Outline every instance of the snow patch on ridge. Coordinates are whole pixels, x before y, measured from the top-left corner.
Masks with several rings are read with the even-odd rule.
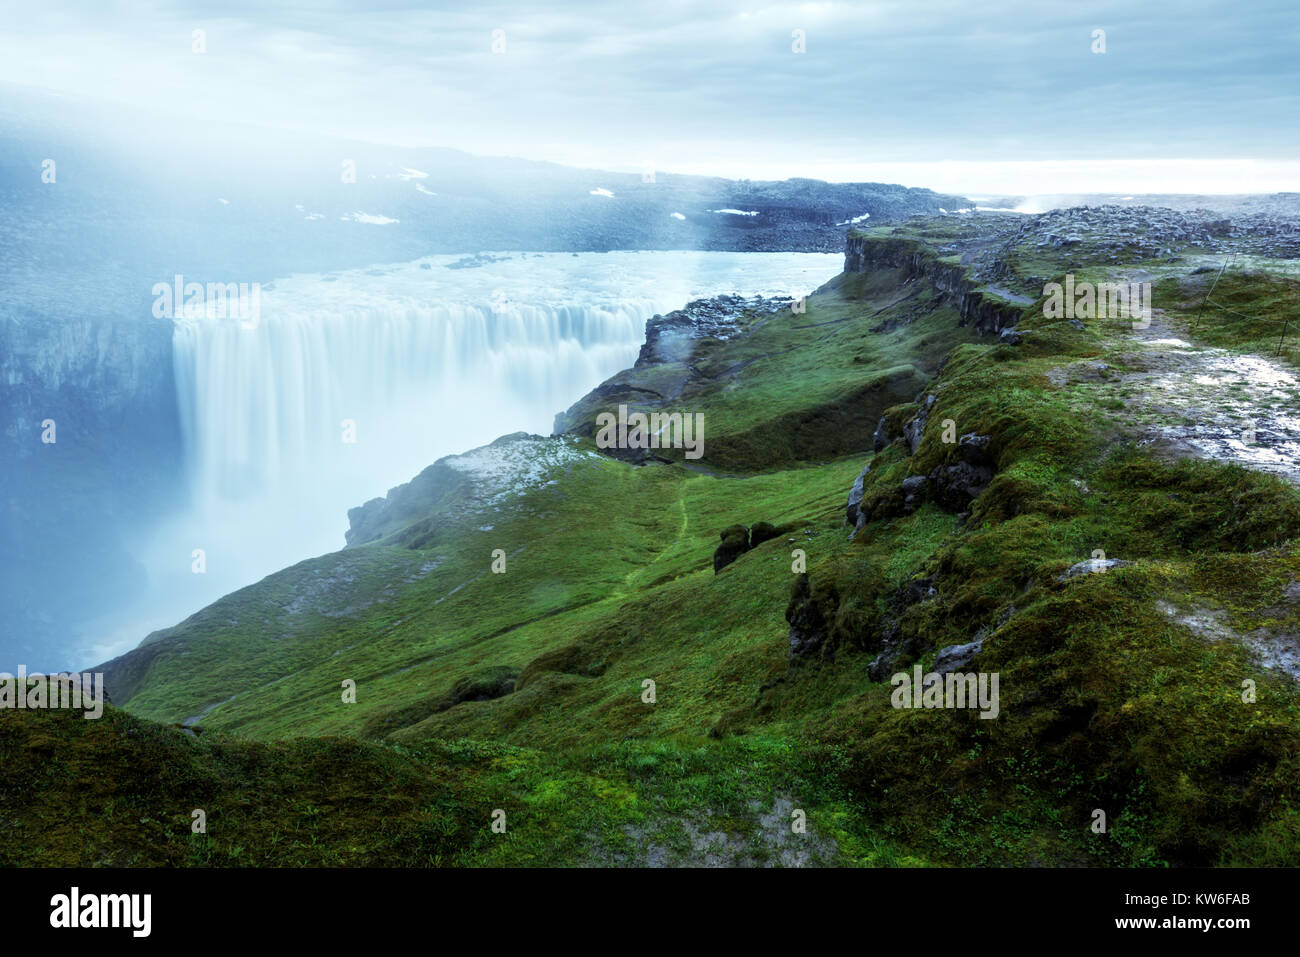
[[[497,507],[526,489],[544,487],[555,482],[549,477],[559,468],[586,462],[600,463],[606,459],[594,451],[580,449],[576,438],[530,436],[511,440],[500,440],[490,445],[444,459],[446,465],[471,476],[477,481],[476,496],[485,506]]]

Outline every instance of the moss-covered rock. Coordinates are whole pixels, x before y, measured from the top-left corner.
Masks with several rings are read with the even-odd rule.
[[[716,574],[751,548],[748,529],[742,525],[732,525],[720,532],[721,543],[714,552],[713,559],[713,567]]]

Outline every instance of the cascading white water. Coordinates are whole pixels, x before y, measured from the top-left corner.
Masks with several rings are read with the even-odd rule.
[[[192,506],[136,547],[152,581],[148,599],[99,646],[104,658],[133,645],[147,629],[164,626],[236,589],[307,557],[343,546],[347,510],[406,481],[443,455],[467,451],[512,431],[550,432],[555,414],[637,357],[647,318],[717,294],[802,296],[840,271],[840,255],[769,253],[626,252],[599,254],[517,254],[471,268],[445,268],[457,259],[449,256],[325,275],[294,275],[262,286],[256,325],[232,319],[176,319],[172,349]]]
[[[445,454],[492,439],[491,430],[548,431],[553,416],[589,386],[635,359],[653,303],[638,301],[611,305],[571,304],[377,303],[328,311],[298,303],[281,311],[282,294],[270,299],[256,328],[246,329],[234,322],[185,320],[177,324],[174,347],[185,442],[198,507],[276,496],[309,481],[351,486],[356,494],[377,494]]]

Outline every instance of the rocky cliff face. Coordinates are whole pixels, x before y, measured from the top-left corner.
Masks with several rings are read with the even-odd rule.
[[[72,664],[59,658],[68,641],[112,597],[128,595],[143,582],[143,571],[131,561],[123,546],[124,537],[176,501],[182,492],[180,442],[172,368],[170,321],[10,315],[0,319],[0,408],[4,425],[0,446],[6,467],[0,479],[0,529],[8,546],[0,565],[0,668],[21,662],[33,667]]]
[[[899,269],[903,271],[905,281],[922,277],[933,285],[960,311],[961,325],[970,325],[979,333],[996,335],[1015,326],[1029,299],[1006,290],[999,290],[978,284],[959,263],[945,261],[917,241],[904,238],[877,237],[851,231],[846,241],[845,273],[863,273],[881,269]]]
[[[102,445],[102,429],[126,427],[126,434],[98,451],[128,458],[142,444],[176,445],[178,433],[172,365],[172,324],[170,320],[60,317],[10,317],[0,322],[0,399],[10,414],[1,440],[9,454],[23,460],[41,452],[41,421],[55,419],[58,443]]]

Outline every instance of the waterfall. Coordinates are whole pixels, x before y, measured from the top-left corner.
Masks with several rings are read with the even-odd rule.
[[[331,481],[367,498],[407,479],[440,456],[487,442],[501,432],[522,430],[549,433],[553,417],[586,390],[635,359],[654,303],[636,300],[612,304],[441,303],[415,304],[382,302],[326,311],[301,302],[278,310],[279,297],[268,296],[259,324],[250,329],[231,321],[180,319],[175,328],[174,357],[187,461],[196,504],[203,507],[289,493],[309,482]]]

